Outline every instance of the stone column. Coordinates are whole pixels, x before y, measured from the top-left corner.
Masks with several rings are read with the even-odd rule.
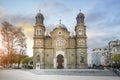
[[[53,59],[54,68],[55,70],[57,66],[56,62],[56,58]]]
[[[67,60],[68,59],[64,58],[64,67],[66,70],[67,66]]]

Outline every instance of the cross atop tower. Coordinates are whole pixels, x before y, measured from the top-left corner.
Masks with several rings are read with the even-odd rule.
[[[81,14],[81,9],[79,10],[80,12]]]
[[[59,24],[61,24],[61,18],[59,21]]]
[[[39,10],[39,14],[41,12],[40,8]]]

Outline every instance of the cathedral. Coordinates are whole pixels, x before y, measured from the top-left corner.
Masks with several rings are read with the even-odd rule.
[[[84,20],[85,17],[83,13],[80,11],[77,16],[76,19],[76,24],[74,28],[76,34],[71,36],[70,33],[64,24],[61,24],[61,22],[55,26],[57,27],[53,29],[50,33],[50,35],[46,35],[45,32],[46,32],[46,28],[44,24],[44,17],[42,13],[40,11],[36,16],[36,22],[34,28],[34,34],[33,41],[34,39],[33,52],[33,65],[34,69],[82,69],[87,68],[87,41],[86,28]]]

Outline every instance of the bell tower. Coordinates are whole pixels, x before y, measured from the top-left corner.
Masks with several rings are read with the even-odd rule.
[[[76,37],[76,59],[77,57],[76,64],[76,68],[87,68],[87,40],[86,31],[86,27],[84,21],[85,17],[83,13],[80,11],[77,16],[76,19],[77,23],[75,27]]]
[[[44,68],[44,42],[45,32],[44,19],[44,15],[43,17],[42,12],[41,14],[39,10],[39,14],[38,12],[35,18],[36,20],[36,22],[34,28],[34,39],[33,37],[34,41],[33,52],[33,57],[34,61],[33,59],[34,62],[33,62],[35,70],[36,69]]]

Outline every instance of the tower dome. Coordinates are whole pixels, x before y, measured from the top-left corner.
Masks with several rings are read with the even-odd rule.
[[[84,17],[84,15],[81,11],[80,13],[78,13],[77,17]]]
[[[83,23],[84,25],[84,20],[85,16],[84,15],[81,11],[81,9],[76,18],[77,22],[77,24]]]
[[[36,24],[44,24],[43,21],[44,21],[44,17],[42,13],[40,13],[40,10],[38,14],[37,12],[36,19]]]

